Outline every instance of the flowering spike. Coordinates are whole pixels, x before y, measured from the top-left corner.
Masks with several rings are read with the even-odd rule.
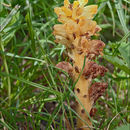
[[[96,83],[91,86],[92,82],[92,80],[98,76],[104,76],[105,72],[107,72],[107,70],[104,66],[100,66],[93,61],[91,61],[100,55],[102,56],[103,54],[103,49],[106,45],[100,40],[91,40],[91,36],[95,35],[99,35],[97,33],[101,31],[101,29],[97,24],[96,22],[92,20],[94,16],[97,12],[97,5],[93,5],[85,6],[88,2],[88,0],[77,0],[70,4],[69,0],[64,0],[64,6],[55,8],[55,13],[56,13],[58,17],[58,21],[62,23],[63,24],[60,24],[54,25],[54,29],[53,34],[54,34],[56,39],[55,42],[58,43],[65,45],[68,53],[68,55],[73,61],[73,66],[70,64],[66,62],[61,62],[55,66],[59,68],[60,68],[72,75],[75,82],[79,77],[78,83],[76,83],[74,91],[76,95],[84,107],[81,106],[80,103],[76,103],[76,110],[78,114],[82,119],[86,121],[87,122],[85,123],[80,119],[78,117],[77,122],[77,127],[78,129],[82,127],[86,126],[86,123],[90,126],[92,126],[92,124],[86,113],[84,109],[85,108],[88,113],[92,116],[93,116],[96,110],[96,109],[91,108],[93,107],[93,103],[104,93],[106,88],[107,88],[107,84],[105,83]],[[83,67],[85,56],[86,60],[84,69],[80,77],[80,79],[79,76]],[[89,130],[89,128],[82,128],[82,130]]]
[[[64,0],[64,6],[67,7],[71,4],[70,3],[69,0]]]
[[[74,1],[73,5],[73,9],[76,9],[79,5],[79,1]]]

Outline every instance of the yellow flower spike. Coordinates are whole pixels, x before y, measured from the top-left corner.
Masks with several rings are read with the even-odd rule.
[[[96,5],[89,5],[91,6],[86,6],[84,9],[84,11],[82,15],[86,17],[88,19],[92,19],[93,17],[97,12],[97,10],[98,6]]]
[[[61,6],[62,11],[67,15],[65,16],[72,16],[72,11],[69,9],[63,6],[62,8]]]
[[[96,14],[97,12],[98,6],[96,5],[91,5],[86,7],[86,13],[87,11],[92,14]]]
[[[73,5],[73,9],[77,8],[79,5],[79,1],[74,1]]]
[[[54,7],[54,11],[57,15],[57,16],[62,13],[62,11],[60,7],[56,7],[55,9]]]
[[[88,0],[74,0],[73,4],[70,3],[69,0],[64,0],[64,6],[55,8],[55,13],[56,13],[58,17],[58,21],[62,23],[63,24],[60,24],[54,25],[54,29],[53,34],[54,34],[56,39],[55,41],[56,43],[60,43],[66,46],[68,54],[68,56],[72,59],[73,63],[73,66],[71,66],[71,71],[67,71],[69,70],[68,62],[66,65],[68,66],[65,66],[64,62],[58,64],[59,68],[62,69],[67,72],[70,73],[73,78],[74,82],[78,79],[78,80],[75,86],[74,91],[75,94],[81,103],[83,104],[84,108],[82,107],[80,103],[76,102],[76,107],[75,109],[78,114],[81,118],[77,118],[77,124],[76,128],[79,129],[86,130],[90,130],[92,126],[92,123],[88,115],[92,116],[94,115],[93,106],[93,105],[97,99],[101,96],[107,87],[107,83],[101,83],[99,82],[92,84],[92,80],[98,76],[104,76],[104,73],[108,71],[105,67],[97,65],[93,60],[98,56],[103,54],[103,49],[105,45],[101,40],[95,40],[91,39],[92,36],[97,35],[97,33],[102,29],[97,25],[96,21],[92,20],[94,16],[97,12],[97,5],[93,5],[85,6],[88,2]],[[81,72],[84,64],[84,59],[86,55],[86,60],[83,72]],[[82,119],[87,123],[85,123],[80,119]],[[88,123],[88,129],[86,126]],[[80,73],[82,75],[79,77]],[[87,113],[85,111],[86,109]]]
[[[78,0],[81,6],[83,6],[87,4],[88,2],[88,0]]]
[[[71,4],[70,3],[69,0],[64,0],[64,6],[67,7]]]

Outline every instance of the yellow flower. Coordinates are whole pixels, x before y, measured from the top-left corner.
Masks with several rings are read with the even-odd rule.
[[[92,20],[94,14],[96,14],[97,10],[97,5],[85,6],[87,4],[88,0],[82,0],[74,1],[72,5],[69,1],[70,0],[64,0],[64,6],[60,7],[56,7],[55,10],[55,11],[58,16],[58,20],[64,24],[58,24],[54,26],[54,30],[53,34],[55,35],[56,41],[58,43],[60,43],[64,45],[68,48],[71,48],[74,44],[74,46],[78,46],[76,45],[82,36],[88,39],[90,39],[90,37],[94,35],[101,30],[100,28],[95,21]]]
[[[94,15],[95,13],[96,15],[97,9],[97,5],[84,6],[87,4],[88,0],[82,0],[74,1],[74,3],[72,4],[68,1],[70,0],[64,0],[64,6],[60,7],[57,7],[54,9],[56,14],[57,14],[59,22],[64,23],[65,23],[69,20],[71,19],[72,20],[76,22],[76,21],[84,18],[85,19],[92,19]]]

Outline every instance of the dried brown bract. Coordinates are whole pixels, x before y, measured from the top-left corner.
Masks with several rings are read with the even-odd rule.
[[[59,63],[55,66],[60,69],[61,69],[66,72],[71,76],[72,76],[73,68],[71,64],[67,62],[64,61]]]
[[[86,64],[86,65],[83,72],[83,77],[84,75],[86,79],[91,78],[93,79],[100,75],[100,76],[104,76],[105,72],[107,72],[107,69],[103,66],[101,66],[92,61],[88,61]]]
[[[90,112],[90,116],[92,117],[96,114],[97,110],[96,108],[92,108]]]
[[[101,96],[102,96],[102,95],[105,91],[108,85],[106,84],[108,83],[105,83],[97,82],[93,84],[89,89],[89,97],[91,101],[95,103],[97,99]]]

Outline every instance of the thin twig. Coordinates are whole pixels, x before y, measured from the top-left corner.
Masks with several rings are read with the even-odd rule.
[[[108,130],[109,130],[109,128],[114,119],[121,113],[126,112],[128,111],[124,110],[120,112],[115,116],[113,118],[109,123],[107,129]]]

